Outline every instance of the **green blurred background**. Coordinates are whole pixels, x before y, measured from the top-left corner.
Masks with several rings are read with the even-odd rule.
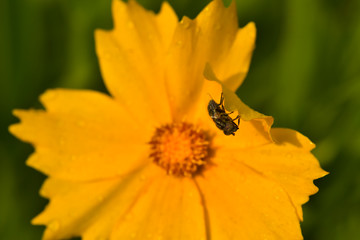
[[[252,107],[264,113],[275,117],[275,126],[293,128],[303,133],[317,144],[314,153],[330,175],[315,182],[321,189],[304,208],[304,222],[302,226],[305,239],[360,239],[360,141],[360,0],[237,0],[240,27],[253,20],[258,28],[257,45],[248,77],[238,92],[243,100]],[[106,91],[102,82],[94,49],[93,31],[97,28],[111,29],[111,0],[0,0],[0,107],[1,111],[0,126],[0,239],[40,239],[44,227],[30,226],[30,219],[40,212],[48,201],[37,195],[45,176],[24,165],[26,157],[33,151],[31,146],[17,140],[8,133],[7,126],[17,121],[11,114],[12,108],[39,108],[38,96],[49,88],[87,88]],[[209,1],[169,0],[179,16],[187,15],[193,18]],[[141,5],[158,12],[161,0],[142,0]]]

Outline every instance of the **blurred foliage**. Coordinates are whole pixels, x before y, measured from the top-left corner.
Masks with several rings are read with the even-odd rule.
[[[303,229],[305,239],[360,239],[360,177],[358,173],[360,166],[360,2],[356,0],[295,0],[291,1],[237,0],[240,27],[253,20],[258,28],[257,45],[248,77],[238,93],[247,104],[264,113],[275,117],[275,126],[293,128],[305,134],[317,144],[314,153],[330,175],[316,182],[320,190],[305,207]],[[38,196],[38,191],[45,176],[25,166],[24,161],[32,151],[32,147],[17,140],[8,133],[7,126],[17,121],[11,114],[11,109],[39,107],[38,96],[48,88],[62,87],[71,88],[87,88],[106,91],[102,82],[94,49],[94,28],[112,29],[111,0],[86,1],[82,0],[1,0],[0,5],[0,153],[0,239],[40,239],[44,227],[30,226],[30,219],[42,210],[47,201]],[[210,1],[170,0],[178,15],[194,17]],[[141,0],[141,5],[158,12],[161,0]]]

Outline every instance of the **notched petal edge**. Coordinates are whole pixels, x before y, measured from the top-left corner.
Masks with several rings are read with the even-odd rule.
[[[224,82],[218,79],[209,63],[206,63],[203,75],[206,79],[210,81],[214,81],[221,85],[225,101],[224,100],[225,109],[230,112],[237,111],[239,116],[240,116],[241,120],[247,121],[251,121],[257,124],[260,122],[263,126],[266,134],[269,140],[273,141],[271,137],[270,130],[273,123],[273,117],[262,114],[252,109],[244,103],[241,100],[235,93],[228,88]]]

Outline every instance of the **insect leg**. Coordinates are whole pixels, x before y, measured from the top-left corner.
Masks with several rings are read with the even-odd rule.
[[[232,120],[233,121],[238,120],[238,126],[240,123],[240,115],[237,116],[237,117]]]
[[[224,98],[223,93],[222,91],[219,105],[221,109],[225,111],[224,104]]]

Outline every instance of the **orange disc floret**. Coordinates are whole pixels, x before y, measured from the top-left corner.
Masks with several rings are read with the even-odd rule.
[[[199,170],[207,161],[209,154],[209,142],[207,139],[205,132],[197,128],[192,124],[183,122],[179,123],[167,124],[156,129],[156,130],[150,142],[151,148],[150,156],[156,164],[165,169],[168,174],[179,176],[191,176]]]

